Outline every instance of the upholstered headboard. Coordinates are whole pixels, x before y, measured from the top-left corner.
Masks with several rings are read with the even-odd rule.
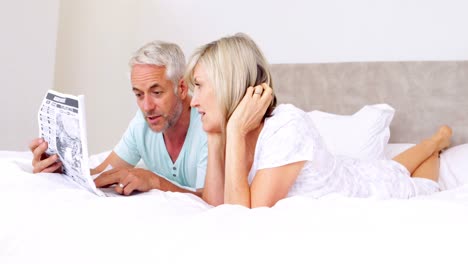
[[[460,61],[442,62],[361,62],[310,64],[271,64],[274,85],[279,103],[292,103],[306,111],[319,110],[340,114],[352,114],[367,104],[386,103],[394,107],[396,111],[391,126],[391,135],[390,142],[397,143],[417,143],[423,138],[431,135],[440,124],[449,124],[454,129],[453,145],[468,143],[468,61]]]

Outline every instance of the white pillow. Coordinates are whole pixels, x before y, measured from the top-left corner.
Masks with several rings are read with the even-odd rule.
[[[411,147],[415,146],[415,144],[409,143],[389,143],[385,148],[385,156],[387,159],[391,159],[399,154],[404,151],[410,148]]]
[[[390,137],[390,133],[389,126],[393,118],[395,110],[390,106],[386,104],[379,104],[375,105],[367,105],[352,115],[340,115],[318,111],[313,111],[308,113],[314,124],[318,130],[330,152],[336,155],[340,155],[367,160],[378,159],[385,159],[385,155],[384,151]]]
[[[439,182],[441,190],[451,189],[468,183],[468,144],[464,144],[462,145],[455,146],[446,150],[441,154],[440,167],[440,175]]]
[[[443,152],[440,157],[440,166],[439,185],[441,190],[446,190],[455,188],[463,185],[468,184],[468,144],[464,144],[449,148]],[[388,159],[390,159],[409,148],[416,144],[388,144],[385,150],[386,155]]]

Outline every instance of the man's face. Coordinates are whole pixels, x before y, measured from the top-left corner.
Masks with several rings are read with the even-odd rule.
[[[175,93],[176,84],[166,78],[165,67],[152,65],[138,64],[133,66],[131,74],[131,80],[133,91],[136,97],[138,105],[144,115],[145,119],[152,130],[156,132],[163,132],[174,125],[178,120],[182,111],[182,101]]]

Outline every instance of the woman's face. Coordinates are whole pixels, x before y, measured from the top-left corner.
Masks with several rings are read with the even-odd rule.
[[[201,120],[203,124],[203,128],[205,132],[210,133],[221,133],[222,129],[223,117],[219,108],[217,102],[213,85],[209,79],[203,66],[198,63],[194,69],[193,77],[195,84],[193,95],[191,102],[191,107],[196,107],[201,116]]]

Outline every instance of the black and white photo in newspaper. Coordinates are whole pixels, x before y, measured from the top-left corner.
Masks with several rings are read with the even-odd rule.
[[[98,194],[94,183],[90,175],[88,160],[87,139],[86,135],[84,101],[84,97],[65,94],[50,90],[46,94],[42,103],[38,114],[40,137],[44,138],[48,143],[48,150],[45,152],[50,155],[57,154],[62,164],[62,173],[80,185]]]

